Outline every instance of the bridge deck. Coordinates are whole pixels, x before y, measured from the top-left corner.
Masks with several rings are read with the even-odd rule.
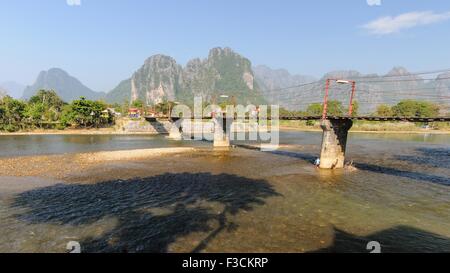
[[[379,121],[383,122],[390,121],[398,121],[419,122],[450,122],[450,117],[425,117],[421,118],[417,117],[384,117],[366,116],[348,117],[330,116],[326,119],[333,120],[348,120],[373,121]],[[278,119],[283,120],[299,120],[303,121],[312,120],[322,120],[322,116],[291,116],[287,117],[285,116]],[[153,122],[157,122],[159,120],[169,120],[169,118],[162,118],[146,117],[147,121]],[[208,120],[213,119],[210,117],[203,117],[202,120]],[[172,120],[179,120],[179,118],[172,118]],[[194,120],[194,117],[190,118]]]
[[[417,117],[384,117],[368,116],[346,117],[330,116],[326,119],[335,120],[351,120],[374,121],[398,121],[421,122],[450,122],[450,117],[425,117],[421,118]],[[295,116],[291,117],[280,117],[280,120],[320,120],[323,118],[320,116]]]

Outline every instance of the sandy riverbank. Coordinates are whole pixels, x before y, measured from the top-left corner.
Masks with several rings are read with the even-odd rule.
[[[10,133],[4,132],[0,132],[0,136],[11,136],[34,135],[155,135],[160,133],[152,132],[131,132],[116,130],[112,128],[104,128],[100,129],[79,129],[57,130],[37,130],[21,132],[16,132]]]
[[[179,153],[191,152],[195,150],[195,148],[187,147],[172,147],[170,148],[158,148],[146,149],[130,150],[114,151],[96,152],[76,154],[76,158],[78,161],[93,162],[115,161],[122,160],[128,160],[141,159]]]
[[[73,154],[52,155],[28,156],[8,158],[0,158],[0,172],[1,176],[30,177],[49,177],[57,179],[63,179],[72,174],[81,174],[92,168],[100,165],[106,163],[117,161],[147,160],[164,156],[174,155],[192,152],[196,150],[195,148],[185,147],[174,147],[170,148],[139,149],[135,150],[108,151]]]

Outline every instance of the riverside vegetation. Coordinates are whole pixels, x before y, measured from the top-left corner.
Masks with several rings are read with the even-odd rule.
[[[70,103],[64,102],[53,90],[40,90],[27,101],[14,99],[8,96],[0,97],[0,131],[12,132],[36,129],[64,129],[71,126],[75,126],[85,128],[97,128],[107,126],[113,124],[113,117],[109,115],[104,115],[104,111],[107,109],[108,105],[101,101],[96,101],[88,100],[83,97]]]
[[[91,128],[112,127],[115,123],[115,119],[110,110],[123,114],[127,113],[129,106],[144,109],[144,102],[137,100],[130,104],[127,100],[122,104],[109,104],[101,100],[93,101],[82,97],[69,103],[64,102],[54,90],[40,90],[28,100],[19,100],[6,96],[0,96],[0,131],[9,132],[25,131],[37,129],[57,129],[62,130],[68,128]],[[438,105],[431,102],[412,100],[404,100],[393,106],[381,104],[372,115],[382,117],[398,116],[403,117],[430,117],[439,116],[442,111]],[[423,123],[388,122],[388,123],[359,121],[355,123],[354,130],[369,131],[414,131],[424,126]],[[314,103],[309,105],[305,111],[289,111],[284,109],[280,109],[280,116],[321,116],[323,109],[323,105],[319,103]],[[318,129],[318,122],[312,121],[282,121],[280,125],[298,128]],[[347,110],[340,101],[329,101],[328,111],[330,116],[344,116]],[[166,101],[155,106],[154,109],[159,112],[164,112],[173,107],[173,102]],[[449,130],[450,123],[435,122],[437,123],[427,124],[427,128]],[[360,105],[355,101],[353,107],[353,115],[358,115]]]
[[[131,103],[125,99],[124,104],[109,104],[101,100],[91,100],[81,97],[68,103],[63,101],[55,90],[46,90],[42,89],[28,100],[18,100],[6,95],[0,95],[0,132],[16,132],[20,131],[24,132],[39,129],[54,129],[63,130],[67,128],[84,129],[113,127],[117,120],[113,113],[118,113],[122,116],[126,115],[130,107],[141,109],[143,114],[146,109],[145,104],[140,100],[136,100]],[[174,108],[174,102],[164,101],[152,107],[154,111],[168,115],[168,109]]]
[[[443,116],[441,107],[437,103],[415,100],[404,100],[393,106],[385,104],[380,104],[374,113],[369,116],[384,117],[432,117]],[[427,123],[419,122],[415,123],[409,122],[394,122],[354,121],[353,131],[402,131],[407,132],[418,131],[422,129],[428,129],[450,131],[450,123],[446,122],[437,122]],[[321,116],[323,112],[323,105],[319,103],[314,103],[309,105],[306,111],[290,112],[283,109],[280,113],[281,116]],[[320,129],[320,121],[281,121],[280,126],[304,129]],[[333,100],[328,103],[328,114],[331,116],[344,116],[349,110],[344,107],[340,101]],[[353,116],[359,116],[359,105],[356,100],[353,105]]]

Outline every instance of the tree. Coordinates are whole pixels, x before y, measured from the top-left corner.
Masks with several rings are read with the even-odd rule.
[[[60,124],[59,129],[62,129],[67,127],[71,125],[75,122],[76,114],[73,110],[72,105],[73,104],[68,104],[70,105],[65,105],[62,110],[62,112],[60,120],[61,123]]]
[[[144,107],[144,103],[143,101],[138,99],[138,100],[133,101],[131,105],[131,106],[135,108],[142,109]]]
[[[32,126],[39,126],[41,129],[43,123],[47,123],[45,124],[56,122],[60,120],[61,114],[62,109],[65,103],[63,101],[57,94],[54,90],[44,90],[42,89],[29,99],[26,112],[26,117],[29,122],[31,122]]]
[[[439,115],[440,110],[439,106],[430,102],[410,100],[405,100],[400,102],[392,108],[393,113],[395,116],[406,117],[434,117]]]
[[[309,105],[306,111],[308,115],[315,116],[321,116],[323,113],[323,105],[319,103],[314,103],[310,105]]]
[[[391,107],[389,105],[383,104],[381,105],[379,105],[376,110],[375,115],[381,117],[389,117],[393,116],[393,112]]]
[[[63,122],[68,123],[74,123],[77,125],[84,127],[94,127],[98,128],[100,125],[111,122],[111,119],[105,120],[102,117],[102,111],[106,110],[107,106],[104,102],[87,100],[83,97],[81,97],[80,100],[75,100],[69,105],[71,106],[64,109]]]
[[[279,113],[280,117],[287,117],[292,116],[296,114],[295,112],[292,112],[282,107],[280,108],[279,109]]]
[[[40,103],[47,106],[48,108],[52,108],[52,107],[59,111],[61,111],[62,108],[65,103],[63,101],[57,94],[55,91],[51,90],[42,90],[44,89],[40,90],[33,96],[29,99],[29,103],[33,104]]]
[[[27,105],[25,115],[28,120],[29,121],[35,126],[37,125],[42,128],[42,122],[45,121],[45,114],[47,109],[46,108],[45,104],[38,102],[39,103],[29,104]]]
[[[11,132],[32,127],[54,126],[56,124],[58,129],[63,129],[69,125],[77,125],[85,127],[97,127],[113,123],[113,117],[109,114],[105,113],[107,106],[104,102],[87,100],[83,98],[74,101],[70,104],[66,104],[58,97],[54,91],[41,90],[27,102],[14,99],[8,96],[0,99],[0,130],[9,131]]]
[[[156,105],[155,106],[155,111],[158,112],[162,113],[166,115],[167,115],[171,114],[168,112],[171,111],[176,105],[176,103],[171,101],[164,100],[163,102]]]
[[[4,129],[1,127],[5,124],[6,116],[6,111],[5,107],[3,103],[3,99],[5,97],[0,98],[0,130]]]
[[[418,107],[417,111],[417,115],[420,117],[435,117],[439,116],[440,111],[440,107],[436,104],[430,102],[420,101],[422,102],[418,102],[417,107]]]
[[[330,100],[329,102],[328,100],[327,114],[330,116],[342,116],[344,112],[344,107],[343,107],[341,102],[336,100]],[[318,103],[314,103],[310,105],[309,105],[306,112],[309,114],[307,115],[316,116],[321,116],[323,113],[323,108],[324,110],[323,104]]]
[[[342,104],[342,102],[336,100],[332,100],[328,102],[328,107],[327,112],[329,116],[342,116],[344,112],[344,108]]]
[[[111,108],[113,108],[115,112],[120,113],[122,113],[122,105],[119,104],[119,103],[115,103],[111,105],[110,104]]]
[[[0,127],[1,130],[5,130],[13,132],[13,131],[17,131],[25,127],[22,122],[25,116],[26,108],[26,103],[22,101],[14,99],[8,96],[7,96],[0,100],[1,115],[0,118],[1,118]]]
[[[124,100],[123,104],[122,104],[120,113],[124,116],[127,114],[130,106],[130,104],[129,100]]]

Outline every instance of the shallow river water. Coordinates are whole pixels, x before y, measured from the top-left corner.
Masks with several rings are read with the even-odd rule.
[[[366,248],[369,241],[379,241],[383,252],[450,252],[450,135],[398,134],[351,134],[348,144],[348,158],[358,170],[319,171],[311,164],[320,153],[321,133],[282,132],[280,151],[262,152],[238,147],[229,151],[213,151],[210,143],[186,141],[181,143],[167,140],[163,137],[143,136],[78,136],[0,137],[0,158],[46,154],[184,146],[193,146],[199,149],[195,152],[127,162],[112,162],[90,168],[86,173],[72,174],[70,181],[60,181],[46,177],[16,177],[0,175],[0,252],[65,252],[68,241],[78,241],[85,252],[370,252]]]

